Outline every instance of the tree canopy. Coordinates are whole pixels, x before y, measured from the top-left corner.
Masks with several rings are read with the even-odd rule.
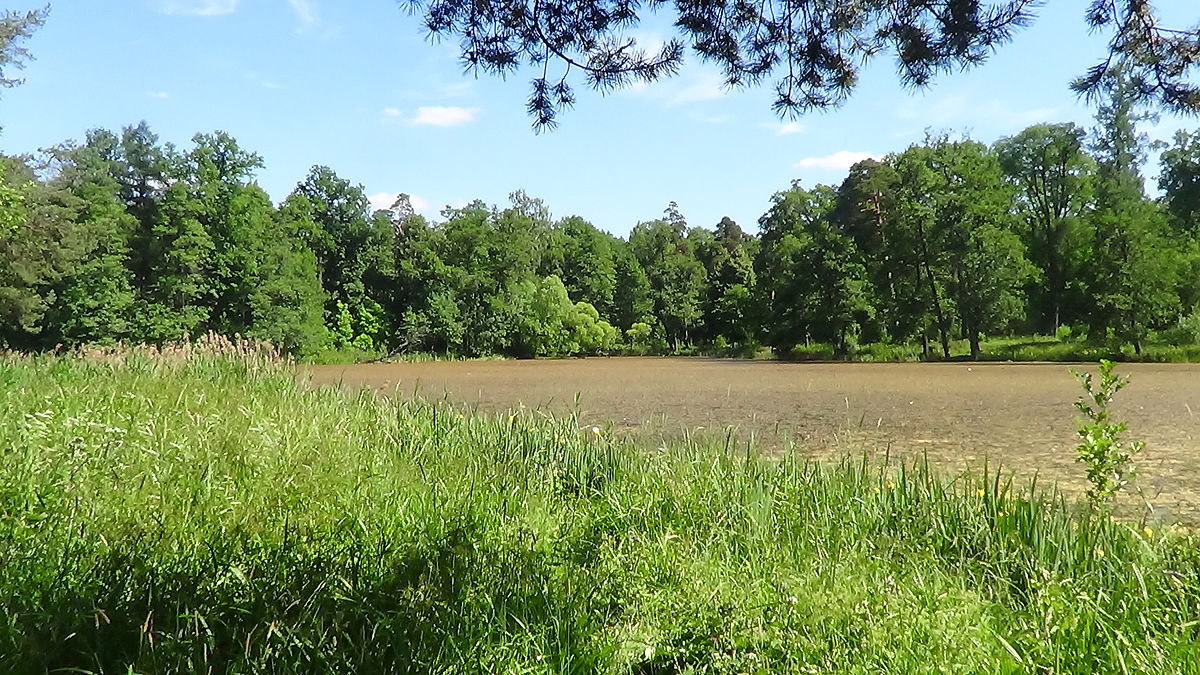
[[[464,65],[470,70],[504,76],[526,66],[541,72],[533,78],[527,107],[537,129],[554,126],[558,112],[574,104],[571,75],[579,71],[590,88],[603,91],[675,75],[689,47],[700,59],[719,66],[730,88],[772,81],[775,112],[787,116],[842,104],[857,85],[860,69],[872,58],[886,53],[894,56],[899,79],[908,86],[923,86],[940,74],[979,64],[1035,18],[1042,0],[655,0],[645,4],[632,0],[404,0],[411,12],[420,15],[431,38],[458,40]],[[1130,76],[1143,96],[1175,111],[1200,111],[1200,89],[1188,79],[1200,61],[1200,28],[1181,29],[1162,26],[1150,0],[1092,0],[1084,18],[1087,27],[1109,35],[1108,54],[1072,85],[1081,93],[1098,95],[1101,80],[1115,61],[1130,63]],[[647,12],[661,13],[672,12],[676,35],[656,50],[648,50],[631,35]]]
[[[764,344],[784,355],[870,356],[896,348],[951,359],[964,342],[974,358],[986,357],[988,336],[1039,333],[1101,349],[1200,345],[1199,132],[1182,132],[1160,157],[1159,199],[1146,195],[1142,167],[1149,150],[1137,80],[1118,66],[1104,79],[1104,98],[1091,131],[1072,124],[1038,124],[992,144],[930,132],[921,143],[854,165],[840,186],[794,184],[776,194],[752,233],[728,218],[698,226],[672,201],[659,217],[639,223],[622,239],[576,215],[557,219],[544,201],[517,190],[502,207],[478,201],[443,210],[439,221],[417,213],[403,194],[389,209],[373,210],[362,187],[325,166],[314,166],[278,206],[254,181],[264,160],[223,131],[197,134],[182,148],[161,141],[145,122],[116,131],[97,129],[36,156],[0,157],[0,349],[35,350],[123,341],[160,343],[209,332],[265,339],[298,356],[356,358],[408,352],[533,357],[611,353],[754,354]]]
[[[35,29],[42,25],[49,10],[45,9],[25,12],[7,11],[0,13],[0,87],[11,87],[21,83],[20,79],[12,77],[11,70],[23,67],[24,63],[32,58],[28,51],[21,45],[24,39],[30,37]]]

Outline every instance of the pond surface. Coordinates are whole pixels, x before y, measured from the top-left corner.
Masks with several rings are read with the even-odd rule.
[[[1073,492],[1081,488],[1082,466],[1074,463],[1078,414],[1072,405],[1082,391],[1069,369],[1095,369],[1086,365],[1014,363],[912,363],[888,364],[812,363],[652,357],[522,361],[481,361],[310,366],[305,369],[312,383],[374,388],[396,395],[443,399],[490,414],[518,408],[578,413],[581,425],[610,425],[615,433],[636,435],[653,444],[689,433],[725,435],[728,431],[769,451],[794,450],[816,456],[869,452],[904,458],[926,456],[947,470],[981,469],[984,459],[1026,476],[1035,472]],[[1126,437],[1148,442],[1139,460],[1143,493],[1165,517],[1200,514],[1200,364],[1119,364],[1116,371],[1132,379],[1113,405],[1116,418],[1129,421]]]

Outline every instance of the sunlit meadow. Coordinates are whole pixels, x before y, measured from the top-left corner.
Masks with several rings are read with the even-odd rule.
[[[666,448],[641,447],[570,419],[535,414],[467,416],[444,402],[405,401],[296,384],[293,367],[266,348],[214,340],[186,348],[0,358],[0,671],[7,673],[733,673],[1200,672],[1200,556],[1189,533],[1157,524],[1115,521],[996,476],[940,476],[921,465],[886,471],[855,458],[815,465],[793,457],[767,460],[735,442],[688,440]]]

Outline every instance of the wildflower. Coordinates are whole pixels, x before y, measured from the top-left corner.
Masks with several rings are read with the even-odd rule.
[[[601,433],[601,429],[597,426],[592,426],[591,428],[591,432],[596,435],[598,435]]]
[[[981,498],[983,497],[985,493],[985,489],[979,488],[981,489],[977,489],[977,496]]]
[[[798,603],[798,599],[794,596],[789,596],[787,600],[788,603],[794,605]]]
[[[1151,527],[1147,526],[1143,528],[1143,532],[1146,537],[1150,538],[1154,536],[1154,531]]]
[[[895,483],[889,478],[890,479],[887,479],[885,484],[888,489],[891,489],[895,487]]]
[[[1105,558],[1105,553],[1103,549],[1097,546],[1094,550],[1094,554],[1096,558]]]

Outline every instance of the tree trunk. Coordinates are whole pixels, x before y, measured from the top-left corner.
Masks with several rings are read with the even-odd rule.
[[[1056,258],[1052,258],[1050,265],[1049,276],[1050,292],[1053,318],[1052,321],[1051,334],[1057,335],[1057,332],[1060,325],[1060,317],[1064,285],[1058,263]]]
[[[944,312],[941,305],[939,296],[929,260],[929,253],[923,226],[918,219],[918,236],[920,240],[922,252],[921,256],[930,293],[930,298],[933,304],[937,321],[939,336],[944,358],[950,359],[950,349]]]
[[[968,332],[968,336],[970,345],[971,357],[972,360],[978,361],[981,354],[980,343],[980,335],[978,330],[971,328]]]
[[[935,306],[935,315],[937,319],[939,338],[943,353],[944,358],[949,359],[951,355],[949,343],[948,331],[944,312],[940,304],[940,299],[937,294],[936,290],[936,286],[931,276],[930,279],[930,284]]]

